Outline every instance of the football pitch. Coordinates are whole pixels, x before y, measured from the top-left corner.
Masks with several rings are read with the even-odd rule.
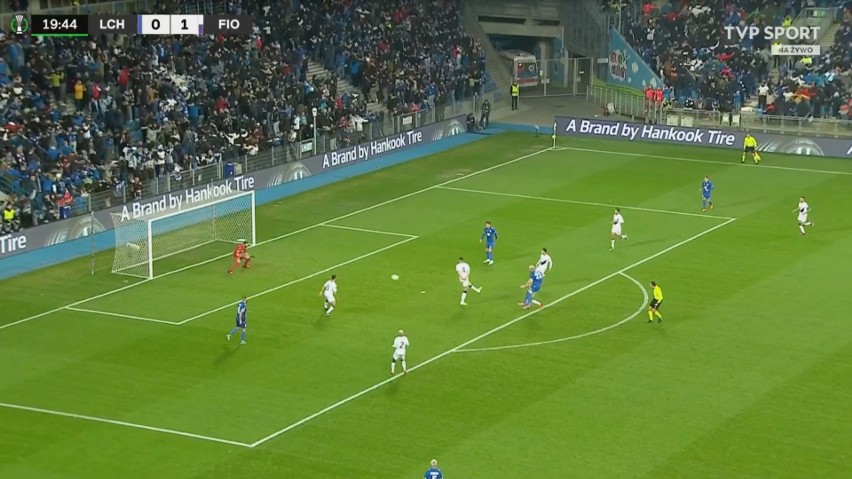
[[[852,325],[850,310],[852,161],[764,154],[762,165],[741,164],[738,151],[565,138],[553,149],[550,138],[508,132],[472,144],[257,207],[258,244],[252,247],[252,268],[227,276],[231,246],[213,243],[157,262],[155,280],[141,280],[110,274],[112,251],[96,255],[96,275],[90,275],[88,257],[1,282],[5,302],[0,323],[0,478],[418,478],[435,457],[448,478],[842,478],[852,470]],[[528,268],[544,246],[555,261],[538,296],[544,309],[520,310]],[[393,338],[401,327],[410,339],[407,375],[389,376]],[[472,265],[472,281],[484,289],[461,307],[455,265],[461,255]],[[224,339],[233,324],[236,303],[244,294],[249,297],[247,345]],[[646,323],[650,280],[659,283],[665,292],[662,323]],[[324,317],[319,289],[332,273],[339,277],[338,309]],[[492,221],[499,234],[494,265],[486,266],[480,237],[484,221]],[[815,225],[800,237],[794,211],[800,195],[806,195]],[[620,206],[629,238],[609,249],[610,219]],[[705,174],[714,180],[716,208],[702,213],[699,188]]]

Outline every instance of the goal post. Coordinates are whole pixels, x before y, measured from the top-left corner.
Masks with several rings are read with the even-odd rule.
[[[256,243],[256,214],[255,191],[240,192],[195,203],[191,206],[177,210],[157,212],[136,217],[126,211],[112,214],[115,236],[115,252],[112,271],[114,273],[150,279],[156,277],[155,263],[159,260],[185,252],[215,242],[235,243],[245,240],[252,244]]]

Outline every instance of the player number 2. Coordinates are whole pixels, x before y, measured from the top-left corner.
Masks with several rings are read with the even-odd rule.
[[[151,25],[152,29],[157,30],[159,30],[160,26],[160,21],[157,19],[153,19],[151,23]]]

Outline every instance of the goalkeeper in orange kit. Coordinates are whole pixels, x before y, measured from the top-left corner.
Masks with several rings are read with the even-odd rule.
[[[237,268],[241,266],[246,269],[250,268],[250,264],[251,258],[247,251],[248,245],[247,241],[244,240],[235,247],[233,254],[234,261],[232,265],[228,270],[228,274],[232,274]]]

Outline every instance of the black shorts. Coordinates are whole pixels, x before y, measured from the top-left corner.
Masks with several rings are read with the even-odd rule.
[[[649,305],[650,308],[657,310],[659,310],[661,306],[663,301],[661,300],[652,299]]]
[[[744,147],[744,152],[747,153],[755,153],[755,147],[747,146],[748,147]]]

